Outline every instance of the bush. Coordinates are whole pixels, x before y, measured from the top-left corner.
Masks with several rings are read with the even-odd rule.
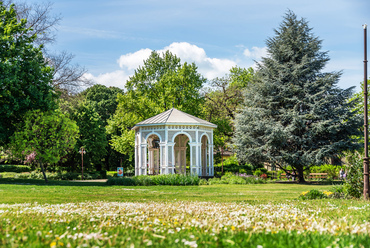
[[[240,165],[237,160],[236,155],[233,155],[223,161],[223,170],[226,174],[226,172],[237,173],[252,173],[252,170],[255,169],[255,166],[248,164]],[[220,172],[222,165],[222,163],[218,163],[214,165],[215,169],[216,167],[215,172],[219,170]]]
[[[124,178],[113,177],[109,178],[107,182],[108,185],[115,185],[136,186],[140,186],[163,185],[200,185],[200,178],[197,176],[188,175],[174,174],[170,174],[168,175],[161,175],[149,176],[145,175],[135,176],[131,178],[123,177]]]
[[[346,167],[346,179],[345,183],[343,187],[343,190],[346,196],[349,197],[360,198],[363,194],[363,159],[363,155],[358,152],[353,152],[355,153],[348,154],[347,157],[348,164]]]
[[[26,165],[0,165],[0,172],[14,172],[16,173],[29,172],[31,171],[31,167]]]
[[[312,199],[318,199],[327,198],[327,197],[329,193],[328,194],[324,194],[324,193],[318,190],[314,189],[309,191],[303,192],[301,193],[299,197],[299,198],[303,200]],[[325,192],[327,192],[326,190]]]
[[[323,164],[325,165],[318,166],[314,166],[310,167],[310,173],[327,173],[328,175],[327,179],[334,179],[339,177],[339,172],[341,168],[345,169],[345,166],[332,165],[328,164]]]
[[[258,177],[262,176],[262,175],[267,173],[267,169],[265,168],[258,168],[258,169],[254,171],[253,175]],[[267,178],[267,175],[266,176]]]
[[[82,174],[80,173],[61,171],[63,172],[46,172],[46,177],[51,180],[81,180],[82,178]],[[32,171],[31,173],[27,173],[17,174],[14,175],[14,178],[27,179],[44,179],[43,174],[40,172]],[[101,179],[103,179],[102,175],[98,172],[94,173],[84,173],[84,180]]]
[[[208,180],[208,184],[210,185],[219,184],[256,184],[265,183],[265,180],[262,179],[251,175],[242,174],[238,174],[226,173],[225,175],[220,178],[213,178]]]

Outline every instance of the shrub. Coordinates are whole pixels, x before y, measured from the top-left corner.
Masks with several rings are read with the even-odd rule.
[[[248,164],[240,165],[237,160],[236,155],[233,155],[223,161],[223,168],[225,173],[227,172],[236,173],[251,173],[254,168],[255,170],[255,166]],[[213,166],[216,168],[215,171],[221,170],[222,164],[222,163],[218,163]]]
[[[29,172],[31,171],[31,167],[26,165],[9,165],[5,164],[7,165],[0,165],[0,172],[14,172],[16,173]]]
[[[304,200],[311,199],[318,199],[327,198],[327,194],[325,194],[322,192],[318,190],[314,189],[309,191],[303,192],[301,193],[299,197],[299,198]]]
[[[266,174],[267,173],[267,169],[263,168],[258,168],[258,169],[254,171],[253,175],[258,176],[256,177],[260,177],[262,174]],[[267,178],[267,175],[266,176]]]
[[[256,184],[265,183],[265,180],[262,179],[251,175],[241,174],[236,174],[226,173],[223,177],[219,178],[213,178],[208,180],[208,184],[210,185],[219,184]]]
[[[345,183],[343,187],[343,190],[346,196],[350,197],[359,198],[362,196],[363,192],[363,155],[358,152],[354,152],[347,155],[347,159],[348,163],[346,167],[346,179]]]
[[[168,175],[159,175],[151,176],[145,175],[135,176],[131,178],[123,177],[124,178],[113,177],[109,178],[107,182],[108,185],[113,185],[140,186],[163,185],[200,185],[200,178],[197,176],[188,175],[174,174],[170,174]]]
[[[51,180],[81,180],[82,178],[82,174],[80,173],[61,171],[63,172],[46,172],[46,177]],[[43,174],[39,172],[35,171],[30,172],[32,173],[28,173],[16,174],[15,173],[14,178],[27,179],[43,179]],[[98,173],[84,173],[84,180],[98,179],[102,179],[102,175],[101,174],[97,172]]]
[[[310,167],[310,173],[327,173],[328,175],[327,179],[334,179],[339,177],[339,172],[341,168],[345,169],[344,166],[332,165],[328,164],[324,164],[320,166],[314,166]]]

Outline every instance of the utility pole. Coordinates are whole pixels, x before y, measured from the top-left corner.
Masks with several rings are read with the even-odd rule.
[[[367,85],[367,25],[365,24],[363,25],[364,29],[364,150],[365,154],[363,159],[364,171],[364,189],[363,196],[364,194],[364,199],[368,200],[369,198],[369,167],[368,146],[368,107],[367,100],[368,96]]]

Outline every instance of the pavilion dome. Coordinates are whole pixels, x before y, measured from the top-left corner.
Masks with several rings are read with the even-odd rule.
[[[215,128],[218,126],[214,124],[196,117],[181,111],[175,108],[173,108],[168,110],[157,115],[140,122],[135,125],[133,129],[137,129],[139,127],[143,126],[164,125],[200,125]]]

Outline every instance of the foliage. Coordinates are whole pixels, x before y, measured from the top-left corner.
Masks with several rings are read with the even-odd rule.
[[[5,165],[0,165],[0,172],[13,172],[18,173],[25,172],[29,172],[31,171],[31,167],[26,165],[13,165],[3,164]]]
[[[200,180],[198,176],[187,175],[177,174],[171,174],[167,175],[159,175],[151,176],[143,175],[131,177],[131,178],[127,177],[119,178],[114,177],[107,180],[107,185],[113,185],[136,186],[141,186],[164,185],[199,185]]]
[[[346,158],[348,162],[347,166],[346,167],[346,174],[347,174],[345,183],[343,187],[344,193],[349,197],[360,198],[363,194],[364,185],[363,180],[364,179],[363,172],[363,156],[364,155],[359,152],[353,152],[347,154]]]
[[[240,165],[238,161],[236,155],[233,155],[223,161],[223,170],[224,172],[241,173],[247,173],[252,174],[252,170],[259,168],[249,164]],[[222,165],[222,163],[218,163],[213,166],[218,170]]]
[[[144,61],[144,66],[137,69],[132,77],[127,81],[126,87],[127,91],[125,94],[118,94],[118,105],[117,110],[113,117],[108,122],[107,132],[112,135],[111,144],[113,148],[123,154],[130,154],[132,157],[134,153],[134,131],[130,129],[137,123],[172,108],[176,108],[189,114],[200,117],[201,111],[199,107],[204,101],[200,93],[200,90],[205,82],[205,80],[197,71],[196,64],[180,63],[180,59],[168,51],[161,55],[157,52],[153,51],[148,59]]]
[[[115,87],[108,87],[98,84],[96,84],[88,88],[79,94],[83,97],[93,105],[95,110],[100,116],[104,126],[108,125],[107,124],[107,120],[115,113],[118,104],[117,99],[118,93],[123,94],[125,93],[122,89]]]
[[[37,36],[30,36],[22,35],[30,30],[26,28],[26,20],[17,21],[16,13],[13,4],[7,11],[1,2],[0,4],[0,67],[0,145],[7,144],[15,131],[16,125],[23,121],[25,113],[31,110],[38,110],[46,111],[55,108],[55,101],[56,95],[53,90],[51,82],[52,78],[52,68],[48,66],[41,51],[41,47],[35,47],[33,44]]]
[[[230,146],[231,138],[234,132],[234,120],[237,109],[243,101],[243,90],[249,85],[252,80],[254,73],[252,68],[247,69],[234,67],[230,70],[230,74],[222,78],[215,78],[210,82],[210,86],[206,91],[205,98],[205,102],[203,106],[203,115],[205,116],[206,120],[217,125],[217,127],[214,131],[214,147],[221,152],[221,153]]]
[[[82,174],[80,173],[72,172],[62,171],[60,172],[46,172],[46,175],[49,180],[81,180],[82,178]],[[25,179],[43,179],[43,174],[39,172],[35,171],[34,171],[30,173],[26,173],[18,174],[14,175],[14,178]],[[100,173],[99,172],[95,173],[84,173],[83,176],[84,180],[101,179],[107,178],[105,176]]]
[[[225,175],[220,178],[212,178],[208,180],[208,184],[210,185],[219,184],[258,184],[265,183],[265,181],[257,177],[252,176],[250,175],[242,174],[238,174],[226,173]]]
[[[331,193],[328,193],[328,191],[325,191],[325,193],[315,189],[309,191],[303,192],[300,194],[299,198],[303,200],[307,200],[318,199],[327,198],[327,195]]]
[[[54,111],[42,112],[37,110],[26,113],[24,121],[24,124],[19,125],[18,129],[11,138],[10,148],[14,156],[23,160],[32,153],[35,153],[35,161],[41,164],[41,166],[52,165],[59,162],[74,146],[78,137],[78,128],[75,122],[71,120],[59,111]]]
[[[260,177],[264,174],[267,173],[267,169],[263,168],[258,168],[258,169],[254,171],[253,175],[258,176],[256,177]]]
[[[324,164],[320,166],[311,166],[309,170],[310,173],[328,173],[328,179],[332,179],[339,178],[339,172],[341,168],[345,169],[345,166],[340,166],[328,164]]]
[[[107,150],[108,142],[106,136],[106,132],[103,121],[91,102],[85,100],[79,102],[73,106],[70,106],[70,111],[69,109],[71,119],[75,121],[80,131],[80,136],[77,141],[74,147],[73,153],[71,153],[69,158],[73,161],[74,165],[80,168],[82,156],[79,152],[80,148],[83,147],[86,149],[86,153],[84,156],[84,167],[86,166],[87,169],[97,170],[101,170],[102,161],[106,154]]]
[[[56,32],[61,21],[61,15],[55,15],[53,9],[53,3],[47,2],[38,3],[25,0],[3,0],[4,6],[8,7],[13,4],[18,21],[22,19],[27,20],[25,26],[27,30],[22,32],[22,36],[35,37],[33,43],[36,45],[42,45],[44,56],[49,66],[54,68],[53,69],[52,87],[59,93],[61,93],[61,97],[68,98],[70,93],[76,93],[81,90],[81,86],[85,86],[90,84],[90,81],[85,77],[87,70],[77,64],[72,64],[72,62],[74,55],[64,51],[58,53],[52,52],[45,48],[48,44],[51,44],[56,41]]]
[[[239,161],[253,164],[265,162],[275,165],[285,171],[285,166],[291,165],[300,182],[304,182],[304,171],[314,164],[324,164],[327,159],[340,154],[344,151],[357,149],[359,145],[357,138],[361,124],[361,118],[356,111],[352,111],[355,102],[348,100],[352,95],[353,88],[343,90],[337,87],[341,72],[321,73],[329,60],[327,53],[320,51],[322,41],[313,35],[305,19],[298,20],[295,14],[289,11],[285,16],[283,21],[278,30],[275,30],[276,36],[267,40],[268,54],[258,66],[255,83],[251,84],[245,95],[245,105],[236,118],[236,129],[234,143]]]

